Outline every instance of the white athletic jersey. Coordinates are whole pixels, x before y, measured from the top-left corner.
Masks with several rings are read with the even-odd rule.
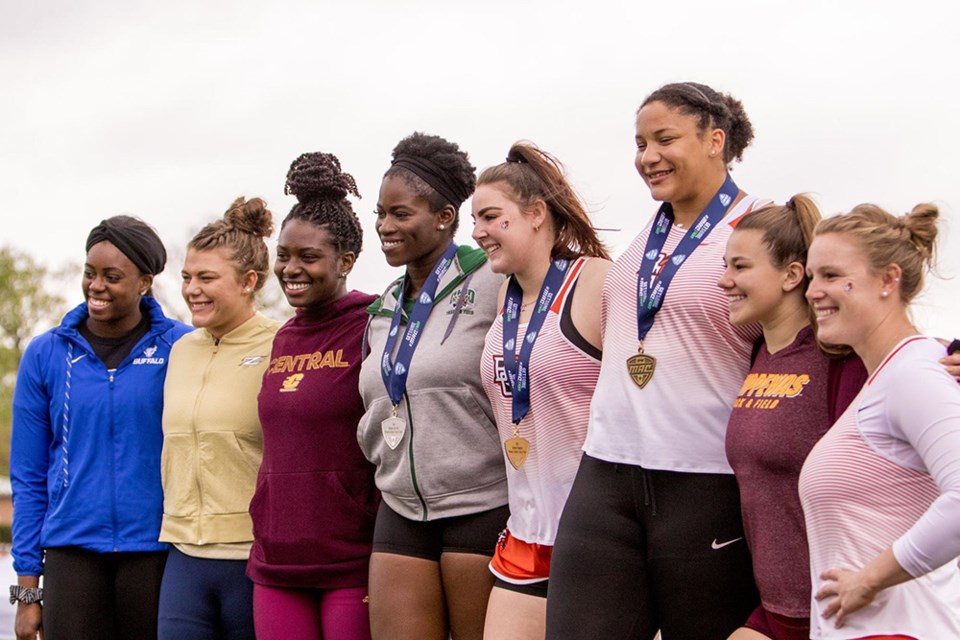
[[[848,616],[841,630],[821,615],[827,601],[812,600],[811,633],[813,638],[854,638],[877,634],[906,634],[925,639],[960,638],[960,576],[955,559],[960,553],[960,387],[937,361],[944,355],[944,347],[930,338],[912,337],[898,344],[838,421],[809,454],[800,476],[799,487],[809,541],[813,595],[824,585],[819,574],[830,568],[860,569],[892,545],[895,559],[915,579],[881,591],[872,604]]]
[[[560,325],[565,309],[571,300],[570,289],[577,280],[585,260],[581,258],[571,264],[562,287],[548,312],[532,350],[529,364],[530,408],[520,425],[520,436],[530,441],[528,457],[519,471],[506,461],[510,514],[507,526],[513,536],[527,543],[553,545],[561,513],[570,491],[579,465],[582,445],[587,432],[590,400],[597,382],[600,367],[599,354],[590,355],[564,335]],[[502,317],[500,313],[487,334],[481,364],[483,386],[493,408],[502,442],[513,436],[512,399],[503,364]],[[524,323],[518,330],[518,349],[526,330]]]
[[[724,269],[723,258],[728,239],[737,220],[761,203],[756,197],[744,196],[685,261],[675,275],[643,346],[646,354],[656,358],[655,374],[643,390],[629,377],[626,361],[638,352],[637,305],[637,275],[650,231],[649,224],[614,264],[603,287],[603,360],[597,389],[592,402],[589,432],[584,449],[590,456],[611,462],[631,464],[657,470],[733,474],[725,456],[725,431],[733,403],[749,369],[753,345],[760,334],[760,326],[734,327],[729,322],[727,295],[716,285]],[[672,226],[658,264],[664,265],[687,231]]]

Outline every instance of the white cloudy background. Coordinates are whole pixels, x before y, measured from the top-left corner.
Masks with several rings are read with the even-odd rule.
[[[357,180],[364,198],[355,205],[366,230],[365,248],[349,284],[378,292],[393,275],[382,260],[372,225],[377,188],[395,142],[415,129],[438,134],[460,143],[479,168],[501,161],[513,140],[531,139],[563,160],[600,226],[623,229],[604,236],[618,255],[656,208],[633,168],[633,113],[645,95],[667,81],[696,80],[732,93],[744,101],[758,137],[733,175],[745,190],[781,201],[798,191],[812,192],[828,215],[868,200],[900,213],[922,200],[934,200],[943,212],[941,280],[933,281],[916,315],[922,329],[942,335],[959,334],[960,304],[960,165],[959,3],[867,1],[592,2],[544,1],[430,2],[254,0],[187,2],[0,0],[0,242],[17,247],[52,265],[82,260],[85,233],[103,217],[130,212],[155,225],[175,256],[200,225],[217,217],[237,195],[263,196],[280,219],[295,201],[281,191],[288,165],[301,151],[333,151]],[[180,265],[173,261],[164,275],[165,297],[179,306],[175,281]],[[460,240],[470,242],[468,204]],[[68,298],[79,302],[79,273]]]

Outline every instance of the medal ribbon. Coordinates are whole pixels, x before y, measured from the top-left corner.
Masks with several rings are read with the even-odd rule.
[[[505,370],[511,387],[512,401],[512,421],[517,426],[529,410],[530,399],[529,362],[534,344],[556,295],[562,286],[570,261],[563,259],[553,261],[543,283],[522,344],[518,350],[516,344],[519,329],[519,318],[523,292],[516,278],[512,275],[509,281],[502,314],[503,320],[503,349]]]
[[[652,326],[656,315],[663,303],[666,292],[673,278],[683,263],[726,215],[727,209],[740,192],[728,173],[726,180],[680,242],[655,282],[651,282],[656,265],[674,220],[672,205],[666,202],[661,205],[649,234],[637,279],[637,307],[638,339],[641,343]]]
[[[401,296],[393,313],[390,331],[387,338],[381,360],[381,375],[388,394],[396,409],[404,395],[411,361],[434,303],[434,298],[440,281],[452,264],[458,248],[455,243],[451,243],[434,267],[424,283],[412,312],[394,363],[390,358],[399,336],[403,310],[402,293],[406,288],[408,277],[406,273],[401,286]]]

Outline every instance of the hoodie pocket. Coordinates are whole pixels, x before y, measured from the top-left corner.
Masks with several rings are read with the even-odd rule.
[[[414,465],[421,494],[425,497],[438,497],[465,492],[493,485],[505,481],[505,468],[496,426],[489,418],[468,388],[445,388],[418,391],[410,394],[410,406],[413,416]]]
[[[173,433],[165,436],[161,457],[161,472],[163,491],[163,510],[166,515],[181,517],[196,515],[199,503],[196,464],[195,438],[193,433]]]
[[[257,543],[253,551],[270,565],[316,565],[340,563],[369,555],[379,495],[373,485],[369,471],[344,470],[339,471],[289,473],[273,473],[262,476],[250,508]]]
[[[260,441],[244,439],[234,431],[207,431],[198,433],[199,442],[200,482],[205,513],[213,515],[220,514],[246,513],[249,509],[250,501],[254,493],[258,471],[262,454],[262,445]]]

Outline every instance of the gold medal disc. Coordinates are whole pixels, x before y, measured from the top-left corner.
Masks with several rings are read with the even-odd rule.
[[[519,436],[515,436],[508,439],[504,442],[504,449],[508,460],[513,467],[518,471],[524,464],[528,455],[530,444],[528,440]]]
[[[627,359],[627,367],[629,375],[635,384],[642,390],[652,378],[656,365],[656,359],[649,355],[643,353],[639,353]]]

